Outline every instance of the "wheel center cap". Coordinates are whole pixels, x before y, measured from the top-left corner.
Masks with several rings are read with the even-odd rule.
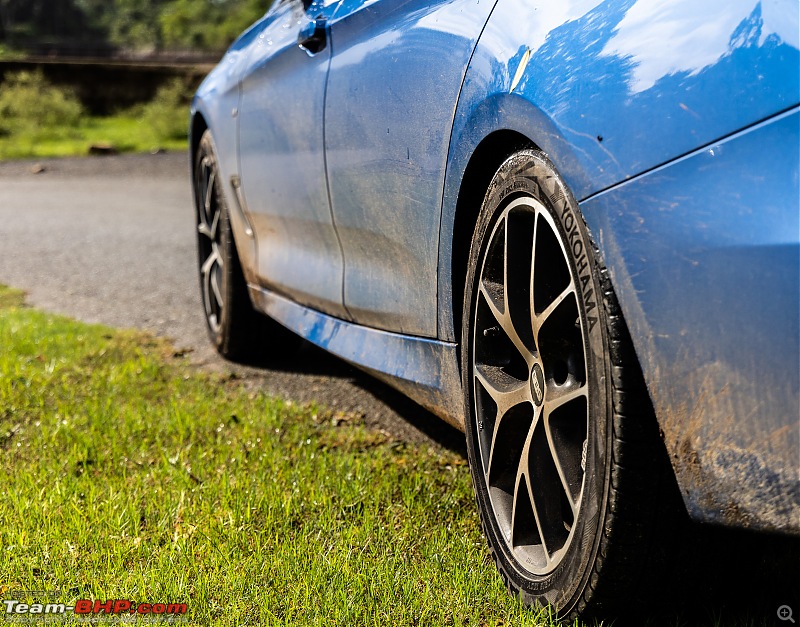
[[[537,407],[541,405],[543,401],[545,385],[543,371],[540,365],[537,362],[532,369],[530,377],[530,385],[532,396],[534,403]]]

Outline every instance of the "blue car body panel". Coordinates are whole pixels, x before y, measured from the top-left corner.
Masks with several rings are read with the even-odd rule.
[[[244,194],[227,198],[244,211],[234,223],[237,246],[247,248],[246,220],[253,222],[258,249],[273,236],[269,229],[287,227],[283,263],[296,265],[281,279],[268,264],[246,270],[255,304],[304,337],[386,379],[455,425],[463,425],[458,357],[457,267],[467,261],[455,255],[456,226],[465,174],[488,137],[510,132],[547,152],[577,199],[618,293],[688,509],[696,519],[799,533],[800,381],[800,194],[798,190],[800,74],[798,7],[796,0],[707,2],[644,0],[524,0],[424,2],[413,0],[346,0],[325,6],[331,59],[313,58],[314,71],[266,66],[255,51],[260,35],[275,27],[274,15],[300,0],[285,0],[239,41],[198,93],[193,107],[214,131],[225,176],[242,177]],[[257,123],[240,127],[238,147],[229,109],[239,96],[231,78],[238,72],[246,101],[259,72],[267,72],[252,112],[260,111]],[[305,199],[306,224],[289,205],[267,206],[274,171],[282,173],[281,185],[302,187],[310,175],[315,197]],[[315,238],[325,228],[331,267],[317,275],[302,234]],[[296,114],[280,100],[312,90],[315,111]],[[297,144],[283,139],[285,125],[296,125]],[[285,107],[271,118],[267,106]],[[284,54],[293,54],[288,34]],[[330,196],[318,192],[323,181]]]
[[[356,322],[374,327],[427,337],[437,336],[437,283],[419,278],[436,276],[441,200],[450,132],[461,83],[477,39],[494,3],[486,0],[382,0],[378,1],[344,0],[330,25],[333,52],[325,113],[325,140],[332,207],[345,258],[344,302]]]
[[[579,200],[797,104],[800,76],[798,70],[798,3],[791,0],[765,3],[755,0],[744,2],[681,0],[667,3],[660,0],[553,2],[546,0],[511,0],[497,4],[472,59],[459,103],[452,143],[461,144],[487,124],[520,130],[547,151]],[[525,110],[532,107],[540,112],[538,117]]]
[[[330,45],[312,55],[298,45],[299,32],[319,16],[331,16],[337,5],[314,1],[306,10],[301,3],[285,2],[279,4],[264,23],[256,43],[251,46],[248,71],[242,78],[242,95],[238,113],[240,177],[250,221],[256,234],[258,282],[288,295],[301,303],[341,317],[347,317],[342,297],[344,262],[328,200],[322,119],[324,112],[326,85],[330,59]]]
[[[588,1],[575,3],[499,2],[472,57],[455,118],[444,200],[439,274],[441,293],[453,293],[451,237],[463,174],[479,143],[496,130],[514,130],[542,148],[558,167],[580,203],[603,258],[617,274],[614,280],[670,450],[687,505],[696,518],[770,529],[799,529],[800,487],[797,476],[798,410],[798,143],[796,114],[728,144],[716,141],[799,104],[798,3],[712,3],[687,9],[684,3]],[[701,157],[675,163],[635,184],[618,185],[709,143],[717,146],[713,169]],[[443,339],[454,340],[456,311],[439,311]],[[634,288],[620,282],[633,275]],[[639,219],[649,226],[636,230]]]
[[[203,129],[194,122],[200,119],[213,130],[213,139],[218,157],[218,165],[223,181],[230,182],[239,176],[238,153],[238,118],[231,114],[239,108],[241,90],[240,80],[247,70],[251,47],[257,42],[263,25],[260,21],[246,31],[230,48],[221,61],[202,83],[192,102],[191,111],[190,144],[195,147]],[[231,222],[236,235],[237,247],[242,266],[248,281],[256,281],[256,251],[254,238],[247,234],[250,230],[235,190],[228,183],[221,186],[228,206],[236,209],[231,212]]]
[[[607,264],[637,351],[662,430],[688,506],[695,518],[777,530],[797,527],[800,498],[798,471],[800,396],[800,194],[797,165],[800,146],[800,113],[795,109],[581,203],[584,215]]]
[[[439,263],[440,292],[450,293],[450,242],[458,194],[469,159],[483,139],[496,130],[509,129],[524,135],[549,155],[578,201],[796,105],[800,99],[800,59],[797,2],[721,1],[710,2],[643,0],[586,0],[565,2],[510,0],[499,2],[485,28],[473,56],[458,105],[452,136],[443,209],[442,249]],[[452,317],[439,320],[443,338],[454,341]]]

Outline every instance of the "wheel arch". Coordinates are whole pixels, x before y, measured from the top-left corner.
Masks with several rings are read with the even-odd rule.
[[[201,138],[206,130],[208,130],[209,126],[202,112],[193,108],[190,121],[189,130],[189,148],[190,172],[193,180],[194,175],[195,161]]]
[[[569,143],[562,136],[550,117],[531,101],[514,93],[501,93],[481,94],[461,93],[452,131],[444,183],[438,272],[439,290],[439,339],[452,342],[459,342],[461,307],[463,300],[463,266],[467,261],[474,221],[492,176],[507,157],[519,150],[529,148],[539,149],[547,154],[574,193],[578,197],[585,186],[586,174],[580,166]]]
[[[223,181],[221,191],[229,209],[236,249],[247,281],[252,283],[256,282],[255,267],[257,254],[252,229],[247,219],[242,198],[237,192],[235,181],[239,180],[238,161],[238,129],[235,115],[226,114],[227,111],[235,111],[239,102],[239,87],[235,87],[221,93],[201,89],[193,100],[190,116],[189,138],[190,176],[194,179],[195,161],[202,137],[207,130],[211,133],[219,171]]]
[[[536,144],[524,134],[508,129],[501,129],[488,134],[477,146],[468,161],[459,187],[455,210],[451,244],[450,282],[452,327],[456,341],[461,337],[462,323],[461,313],[463,309],[465,292],[465,283],[471,243],[475,224],[487,189],[494,175],[505,160],[517,151],[528,148],[539,148]]]

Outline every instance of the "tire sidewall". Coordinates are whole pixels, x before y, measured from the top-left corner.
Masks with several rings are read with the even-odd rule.
[[[465,400],[465,423],[470,467],[484,531],[501,575],[511,591],[518,594],[528,603],[538,602],[555,606],[563,618],[579,607],[595,565],[607,499],[610,456],[610,374],[607,356],[607,337],[600,282],[591,241],[575,200],[549,160],[539,151],[526,150],[509,157],[498,170],[489,187],[480,211],[470,251],[462,329],[462,371]],[[472,376],[472,329],[476,306],[477,284],[485,251],[494,226],[508,204],[517,199],[530,196],[548,210],[559,232],[577,289],[587,358],[587,381],[589,393],[589,415],[586,472],[580,510],[574,534],[567,552],[554,571],[544,576],[537,576],[526,570],[512,557],[496,521],[484,478],[478,447]]]

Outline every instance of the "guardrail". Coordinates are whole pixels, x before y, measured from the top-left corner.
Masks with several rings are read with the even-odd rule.
[[[215,64],[224,55],[224,50],[212,51],[203,51],[191,49],[169,49],[144,51],[122,48],[102,42],[38,42],[29,44],[13,45],[11,49],[18,54],[20,59],[90,59],[98,62],[103,60],[114,61],[130,61],[148,64],[172,64],[176,65],[189,64]]]

